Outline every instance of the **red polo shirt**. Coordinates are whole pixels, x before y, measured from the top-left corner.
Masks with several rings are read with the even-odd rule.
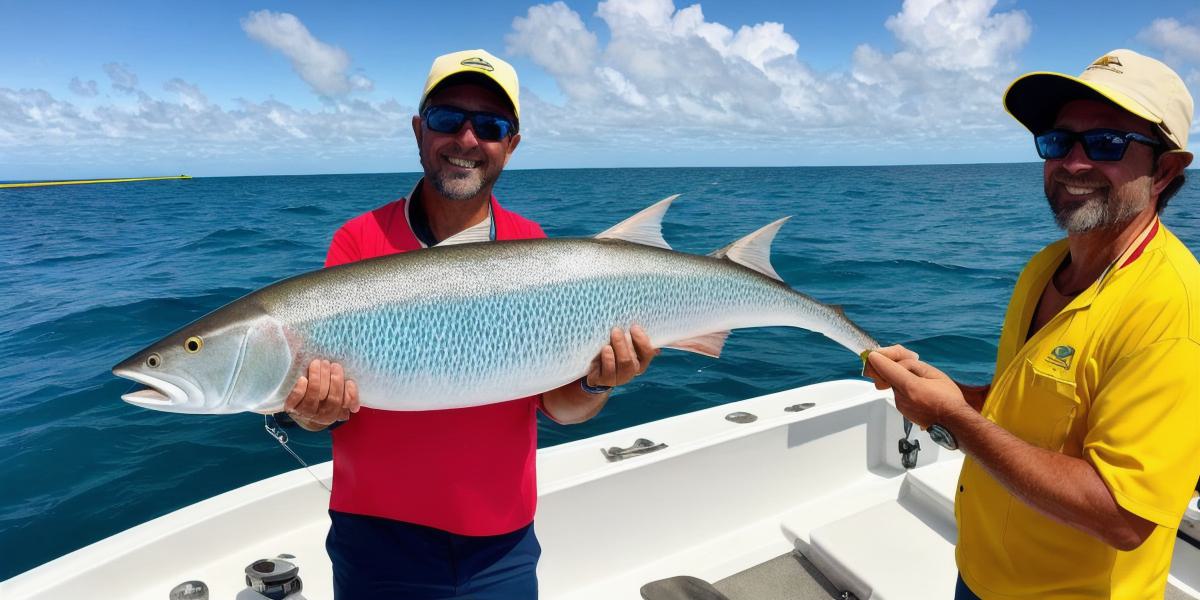
[[[536,504],[536,426],[537,396],[500,403],[460,409],[429,411],[389,411],[364,408],[332,432],[334,477],[330,508],[335,511],[380,517],[432,527],[462,535],[482,536],[509,533],[532,522]],[[420,244],[406,219],[404,198],[347,221],[335,234],[327,256],[326,267],[418,249]],[[545,234],[537,224],[503,209],[494,197],[490,200],[496,240],[544,238]]]

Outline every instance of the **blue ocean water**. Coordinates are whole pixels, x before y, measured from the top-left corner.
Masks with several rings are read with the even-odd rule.
[[[119,400],[130,384],[109,374],[114,363],[185,323],[274,280],[320,267],[332,231],[345,220],[408,192],[418,174],[203,178],[191,180],[0,190],[5,216],[0,225],[0,547],[0,580],[147,520],[230,489],[298,467],[265,432],[258,415],[184,416],[139,409]],[[783,215],[795,215],[776,239],[773,262],[787,283],[825,302],[843,305],[849,316],[883,343],[902,342],[961,381],[984,383],[990,378],[1000,322],[1019,269],[1036,250],[1059,236],[1042,197],[1040,164],[835,168],[710,168],[510,171],[496,188],[504,205],[542,223],[551,237],[595,234],[670,193],[684,194],[667,215],[664,236],[679,251],[706,253]],[[644,376],[618,391],[600,416],[580,426],[540,423],[540,445],[546,446],[800,385],[857,375],[858,359],[817,334],[779,328],[739,331],[731,337],[720,360],[666,350]],[[1164,222],[1195,251],[1200,251],[1200,189],[1193,181],[1168,208]],[[310,463],[329,460],[328,435],[297,433],[292,444]]]

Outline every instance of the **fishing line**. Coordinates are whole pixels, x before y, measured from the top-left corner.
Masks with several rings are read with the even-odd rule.
[[[283,449],[295,459],[317,483],[321,485],[327,492],[332,493],[331,488],[323,481],[315,475],[308,464],[288,445],[289,438],[286,432],[282,430],[274,415],[268,414],[264,416],[264,428],[269,435],[279,442]],[[148,389],[148,387],[135,381],[126,392],[127,394],[139,388],[144,389]]]
[[[264,427],[268,434],[279,442],[284,450],[286,450],[292,457],[296,459],[314,480],[330,493],[332,493],[331,488],[327,485],[313,473],[308,464],[294,451],[289,447],[288,442],[289,439],[287,433],[283,431],[273,415],[267,413],[264,417]]]

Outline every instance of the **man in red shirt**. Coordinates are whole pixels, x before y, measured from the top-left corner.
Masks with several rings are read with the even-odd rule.
[[[536,565],[540,552],[532,525],[536,501],[536,412],[540,410],[558,423],[580,423],[600,412],[611,390],[643,372],[656,353],[644,332],[635,326],[629,333],[614,328],[610,345],[600,349],[592,371],[579,381],[537,396],[477,407],[435,411],[399,412],[359,408],[356,386],[339,364],[314,360],[286,399],[287,414],[308,431],[333,426],[334,485],[330,505],[331,526],[326,545],[333,565],[335,597],[341,600],[364,598],[537,598]],[[413,125],[424,175],[408,196],[352,219],[336,231],[327,256],[326,267],[442,244],[546,237],[539,225],[503,208],[492,194],[493,186],[520,141],[517,75],[511,66],[481,49],[443,55],[433,62]]]

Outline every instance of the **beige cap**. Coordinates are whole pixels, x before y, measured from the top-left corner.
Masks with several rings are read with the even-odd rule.
[[[1117,49],[1097,59],[1078,77],[1049,72],[1034,72],[1021,76],[1010,85],[1004,96],[1004,104],[1007,111],[1035,135],[1052,128],[1058,112],[1069,101],[1080,99],[1107,100],[1129,112],[1156,125],[1159,133],[1172,150],[1185,150],[1193,113],[1193,99],[1180,76],[1163,63],[1127,49]]]
[[[518,93],[519,85],[515,69],[508,63],[481,49],[475,49],[450,53],[437,57],[433,63],[426,81],[419,105],[417,110],[423,110],[428,96],[437,86],[450,77],[466,73],[483,76],[497,84],[511,103],[515,117],[520,118]]]

